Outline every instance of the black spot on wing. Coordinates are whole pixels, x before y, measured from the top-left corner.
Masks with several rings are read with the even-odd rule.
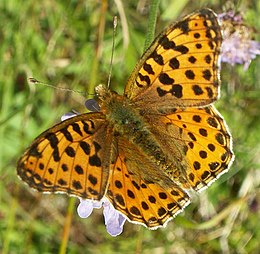
[[[164,65],[163,57],[160,55],[156,53],[158,52],[155,51],[148,57],[151,58],[158,64],[162,66],[163,65]]]
[[[179,45],[175,47],[174,46],[174,50],[180,52],[181,54],[185,54],[189,52],[189,49],[185,46],[183,45]]]
[[[30,152],[29,150],[30,155],[37,158],[41,158],[42,156],[42,155],[38,150],[38,144],[34,143],[36,144],[33,144],[30,148]]]
[[[176,28],[181,30],[183,32],[181,33],[188,34],[189,30],[190,32],[189,25],[189,20],[187,19],[182,21],[181,21],[176,24],[175,27]]]
[[[55,134],[53,133],[48,133],[45,137],[49,142],[52,148],[56,148],[59,142],[59,141]]]
[[[83,168],[79,165],[75,165],[74,170],[75,168],[75,170],[78,175],[82,175],[84,173]]]
[[[88,179],[91,183],[91,184],[95,186],[97,183],[98,182],[96,177],[91,174],[89,174]]]
[[[205,62],[208,64],[210,64],[212,60],[211,56],[210,55],[206,55],[205,58]]]
[[[83,141],[79,141],[81,142],[79,144],[82,149],[86,155],[89,155],[90,153],[90,146],[87,142]]]
[[[212,76],[211,71],[207,69],[208,70],[204,70],[203,73],[203,77],[204,79],[209,81],[210,80]]]
[[[203,94],[203,92],[202,88],[198,85],[193,85],[192,88],[195,95],[199,95]]]
[[[189,62],[193,64],[198,60],[193,56],[190,56],[188,59]]]
[[[156,203],[156,198],[154,196],[150,195],[148,198],[149,202],[152,203]]]
[[[179,69],[180,64],[177,58],[173,57],[175,58],[172,58],[169,62],[169,66],[173,69]]]
[[[67,128],[64,128],[59,131],[65,136],[65,137],[67,141],[72,142],[73,142],[73,138],[71,134],[68,130]]]
[[[94,128],[93,130],[94,126],[94,123],[91,121],[89,121],[85,122],[87,121],[82,121],[83,127],[84,132],[87,134],[93,134],[94,132]]]
[[[165,35],[166,36],[162,36],[159,40],[158,42],[165,50],[174,49],[175,45],[174,41],[169,40],[167,36]]]
[[[101,165],[101,159],[96,155],[92,155],[94,156],[90,156],[89,159],[89,164],[92,166],[100,167]]]
[[[167,73],[161,73],[159,76],[159,80],[162,84],[167,85],[172,84],[174,83],[174,79],[173,79],[170,77],[169,76]]]
[[[82,189],[83,188],[80,182],[76,180],[75,179],[72,183],[72,186],[77,190]]]
[[[73,131],[74,131],[81,136],[82,136],[82,132],[80,128],[79,124],[76,123],[72,123],[72,125]]]
[[[148,75],[142,75],[139,71],[138,76],[140,79],[142,81],[147,82],[145,83],[149,86],[151,83],[150,79]]]
[[[144,70],[149,74],[155,75],[153,74],[155,74],[153,70],[151,65],[146,62],[145,62],[143,66]]]
[[[60,155],[58,147],[55,147],[52,154],[54,161],[56,162],[60,161]]]
[[[68,147],[65,148],[65,153],[70,157],[75,157],[76,153],[73,147],[68,146]]]
[[[185,73],[185,75],[188,79],[193,80],[194,80],[195,76],[195,73],[191,70],[186,70]]]
[[[183,90],[182,86],[178,84],[174,84],[173,86],[172,84],[172,88],[169,91],[165,90],[160,87],[157,87],[157,92],[160,97],[162,97],[166,95],[168,93],[169,93],[177,98],[182,98],[183,96]]]

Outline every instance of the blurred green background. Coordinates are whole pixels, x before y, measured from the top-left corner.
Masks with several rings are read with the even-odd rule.
[[[107,83],[110,63],[113,29],[112,21],[114,15],[118,15],[118,23],[113,64],[111,87],[121,94],[127,79],[144,49],[145,34],[148,24],[149,1],[139,0],[124,1],[66,0],[53,1],[15,0],[1,0],[0,5],[0,107],[1,111],[0,126],[0,253],[58,253],[62,242],[66,220],[69,198],[65,195],[45,195],[32,191],[16,177],[16,162],[24,150],[38,134],[60,121],[61,115],[73,109],[82,112],[86,111],[83,104],[86,98],[78,93],[57,90],[40,85],[28,84],[27,79],[32,77],[53,85],[93,94],[95,86],[101,83]],[[236,158],[229,172],[225,174],[208,189],[198,195],[194,194],[191,205],[165,228],[154,231],[126,222],[123,233],[114,239],[105,230],[102,212],[96,209],[90,218],[81,220],[76,213],[77,199],[73,208],[72,221],[67,249],[67,253],[227,253],[259,253],[260,227],[259,205],[260,159],[260,57],[251,63],[248,70],[244,71],[242,66],[222,65],[222,79],[221,98],[215,105],[225,118],[233,136]],[[175,19],[202,7],[210,7],[220,14],[227,1],[181,1],[161,0],[157,26],[157,33]],[[241,10],[250,26],[254,27],[253,33],[259,41],[260,19],[260,2],[256,0],[230,1],[234,9]]]

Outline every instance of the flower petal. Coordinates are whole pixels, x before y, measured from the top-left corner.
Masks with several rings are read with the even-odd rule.
[[[101,208],[103,204],[102,200],[100,201],[92,201],[93,203],[93,208],[98,209],[100,209]]]
[[[103,204],[104,208],[103,214],[104,214],[106,228],[108,233],[112,236],[117,236],[121,234],[123,230],[123,226],[126,220],[126,218],[121,215],[108,201],[106,204],[106,202]]]
[[[92,212],[94,207],[93,205],[93,201],[89,200],[83,200],[81,199],[77,209],[78,214],[81,218],[85,218],[89,217]]]
[[[61,118],[61,121],[63,121],[73,117],[77,115],[77,114],[71,112],[67,112],[69,113],[65,113]]]

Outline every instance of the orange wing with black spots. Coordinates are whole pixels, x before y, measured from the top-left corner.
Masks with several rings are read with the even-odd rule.
[[[111,173],[108,190],[106,195],[115,208],[126,216],[130,221],[141,224],[152,229],[156,228],[163,225],[165,226],[168,220],[172,219],[188,205],[190,201],[188,194],[184,191],[163,172],[158,171],[158,166],[149,159],[139,148],[123,138],[119,138],[118,145],[118,154],[114,164]]]
[[[186,189],[191,187],[198,192],[208,186],[222,174],[227,171],[234,158],[232,147],[232,140],[227,126],[224,120],[214,106],[209,106],[202,108],[194,108],[176,109],[175,112],[164,116],[158,115],[153,118],[146,118],[151,124],[155,121],[158,123],[151,128],[151,132],[156,136],[161,148],[165,154],[181,162],[176,172],[169,172],[174,180],[178,182],[181,187]]]
[[[151,47],[147,50],[137,65],[128,82],[125,89],[126,96],[135,102],[141,108],[145,105],[149,104],[151,108],[160,109],[160,111],[172,109],[174,107],[184,107],[208,105],[217,99],[219,94],[219,56],[222,39],[220,26],[219,26],[216,15],[209,9],[203,9],[166,28],[153,43]]]
[[[102,198],[106,190],[108,182],[112,140],[112,136],[102,113],[90,113],[73,117],[56,125],[40,135],[25,152],[18,163],[17,171],[20,178],[26,182],[29,186],[42,192],[63,192],[85,198],[97,200]]]

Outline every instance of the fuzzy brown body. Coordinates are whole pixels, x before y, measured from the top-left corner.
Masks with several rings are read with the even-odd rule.
[[[153,162],[158,165],[158,171],[162,170],[178,182],[178,177],[180,174],[179,170],[183,171],[181,163],[171,160],[162,149],[158,141],[154,135],[150,130],[150,126],[144,117],[149,113],[142,110],[144,109],[137,108],[135,104],[126,97],[110,91],[100,87],[101,103],[101,111],[104,112],[108,122],[111,124],[115,134],[124,137],[128,137],[129,141],[141,149],[144,154]]]

